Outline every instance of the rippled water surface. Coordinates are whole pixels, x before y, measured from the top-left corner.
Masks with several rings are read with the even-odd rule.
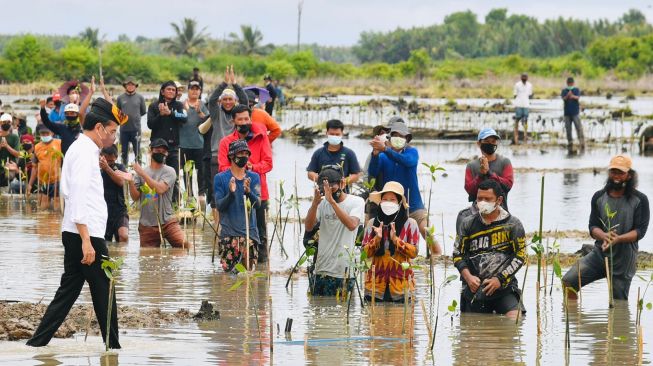
[[[196,312],[202,299],[210,299],[221,313],[221,320],[200,323],[188,322],[152,329],[121,329],[122,350],[104,357],[100,339],[91,337],[85,344],[82,334],[70,339],[55,339],[48,347],[35,349],[24,346],[23,342],[0,342],[0,362],[11,365],[102,364],[167,364],[171,365],[230,364],[439,364],[526,364],[530,365],[593,364],[635,365],[638,361],[637,334],[634,326],[636,289],[645,285],[638,277],[632,283],[629,303],[618,303],[614,310],[608,310],[606,281],[599,281],[583,289],[581,305],[573,303],[570,309],[571,350],[566,361],[564,350],[565,319],[561,293],[557,280],[551,295],[540,299],[540,323],[542,332],[539,336],[535,292],[536,271],[534,265],[529,269],[524,299],[528,313],[519,324],[500,316],[449,314],[446,307],[459,296],[460,283],[456,281],[443,289],[440,298],[440,315],[433,356],[427,351],[428,336],[421,302],[429,314],[431,306],[425,272],[417,271],[417,304],[408,308],[404,335],[404,306],[376,304],[374,314],[353,297],[347,325],[347,306],[333,298],[311,298],[307,296],[308,281],[305,275],[298,275],[286,290],[286,272],[302,254],[295,219],[288,223],[284,246],[290,258],[281,257],[278,241],[273,242],[269,287],[267,279],[253,279],[250,286],[226,291],[236,280],[211,263],[212,234],[197,229],[196,251],[139,249],[136,219],[132,217],[129,244],[110,244],[111,255],[126,258],[117,289],[120,304],[148,308],[157,307],[172,312],[184,307]],[[616,152],[607,147],[594,149],[581,156],[569,157],[559,148],[511,148],[503,145],[499,151],[510,158],[517,171],[509,200],[511,212],[522,220],[527,232],[536,232],[539,220],[540,170],[546,170],[544,227],[548,230],[586,230],[592,194],[602,186],[609,157]],[[56,213],[39,211],[15,198],[5,197],[0,201],[0,300],[51,301],[63,269],[63,250],[59,235],[60,217]],[[447,175],[438,175],[431,202],[432,220],[447,254],[451,253],[456,213],[468,204],[463,186],[465,165],[453,162],[479,153],[471,142],[416,141],[422,161],[444,165]],[[312,192],[304,171],[314,147],[299,146],[290,139],[281,139],[274,142],[275,169],[267,178],[274,184],[283,178],[287,193],[292,191],[296,179],[300,198],[308,198]],[[634,157],[634,167],[640,172],[640,189],[653,197],[653,166],[651,158]],[[645,311],[642,318],[644,332],[643,365],[651,361],[650,331],[653,327],[653,313]],[[369,152],[367,142],[351,136],[344,143],[356,151],[362,165]],[[562,252],[574,252],[583,243],[592,242],[588,237],[562,240]],[[458,273],[453,267],[440,264],[435,269],[436,285],[448,275]],[[274,353],[269,351],[270,297],[272,301]],[[420,180],[426,200],[429,180],[426,168],[420,167]],[[651,233],[640,244],[641,250],[652,251]],[[294,320],[291,335],[282,333],[287,317]],[[90,295],[85,288],[79,301],[90,304]],[[262,336],[258,335],[255,314],[257,307]],[[306,211],[309,201],[300,200],[302,216]],[[524,273],[523,268],[518,275],[521,286]],[[639,271],[644,277],[650,276],[650,271]]]

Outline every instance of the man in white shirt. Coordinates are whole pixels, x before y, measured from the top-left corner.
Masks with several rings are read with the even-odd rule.
[[[519,123],[522,122],[524,126],[524,142],[527,143],[528,137],[528,120],[530,101],[533,95],[533,91],[532,84],[528,80],[528,76],[526,73],[522,73],[521,80],[516,83],[513,90],[515,111],[514,137],[513,140],[516,146],[519,142]]]
[[[58,290],[46,311],[39,326],[27,344],[36,347],[46,346],[65,319],[80,293],[85,281],[89,283],[95,311],[103,339],[106,339],[106,331],[109,289],[109,281],[101,267],[101,258],[109,254],[104,238],[107,219],[107,207],[104,199],[103,184],[99,162],[101,149],[110,146],[114,143],[118,126],[127,121],[126,116],[116,107],[101,97],[94,102],[83,124],[83,132],[67,151],[61,174],[61,192],[65,201],[65,208],[62,223],[62,240],[64,247],[64,270]],[[109,348],[120,349],[115,295],[112,307]]]

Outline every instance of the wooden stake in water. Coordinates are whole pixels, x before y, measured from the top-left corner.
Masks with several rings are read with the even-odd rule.
[[[521,295],[519,301],[517,315],[515,320],[515,324],[518,324],[522,311],[521,310],[525,291],[525,287],[527,276],[529,265],[530,259],[531,258],[527,256],[526,262],[526,266],[525,270],[523,283],[522,286],[522,290]]]
[[[249,219],[247,203],[247,199],[246,195],[243,195],[244,208],[245,216],[246,240],[245,247],[245,255],[246,263],[245,268],[246,266],[247,271],[249,271],[250,263],[249,256],[250,236]]]
[[[428,335],[429,343],[430,345],[432,342],[432,336],[431,325],[429,321],[429,317],[426,312],[425,306],[423,300],[420,300],[420,304],[422,309],[424,319],[425,327],[426,325]]]
[[[270,316],[269,323],[270,321],[269,334],[269,345],[270,353],[273,353],[273,327],[274,323],[273,318],[273,313],[272,298],[270,295],[268,299],[269,301]]]
[[[375,312],[375,297],[376,293],[375,290],[376,286],[375,275],[375,265],[372,265],[371,272],[372,270],[372,291],[371,302],[372,306],[371,307],[371,312],[373,316]]]
[[[109,293],[108,308],[107,315],[106,334],[105,338],[106,344],[106,351],[109,352],[110,328],[112,316],[112,310],[114,291],[114,281],[115,280],[111,279],[109,285]]]
[[[545,178],[544,173],[541,178],[540,207],[539,229],[538,233],[539,237],[539,243],[540,247],[542,246],[543,224],[543,216],[544,194],[544,188]],[[538,262],[538,267],[537,282],[540,283],[541,281],[541,271],[542,269],[540,260]],[[541,259],[541,252],[538,253],[539,259]],[[538,285],[537,292],[541,291],[540,290]]]
[[[614,307],[613,300],[612,283],[611,278],[611,274],[610,270],[609,261],[607,257],[604,258],[605,263],[606,279],[608,284],[609,300],[609,307],[612,308]]]

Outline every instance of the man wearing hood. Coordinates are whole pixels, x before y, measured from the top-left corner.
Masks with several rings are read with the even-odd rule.
[[[208,102],[211,124],[210,130],[205,133],[205,140],[210,139],[210,173],[207,177],[209,186],[212,187],[214,178],[218,171],[218,158],[219,144],[222,138],[234,132],[235,128],[233,120],[232,110],[238,103],[248,105],[248,99],[242,87],[237,84],[232,66],[225,71],[225,79],[213,92],[209,98]],[[212,207],[215,208],[215,203],[211,202]]]
[[[40,100],[40,115],[42,123],[51,131],[56,135],[58,135],[61,139],[61,149],[63,154],[65,155],[68,149],[77,138],[81,131],[79,115],[79,105],[72,103],[67,104],[64,108],[64,114],[65,118],[63,123],[56,123],[52,122],[45,108],[46,104],[46,100]]]
[[[519,300],[521,295],[515,275],[526,261],[525,231],[520,221],[501,206],[504,196],[501,185],[497,181],[487,179],[479,185],[476,197],[478,213],[465,218],[460,226],[454,246],[453,261],[461,276],[463,283],[460,302],[461,312],[494,313],[515,317],[519,311],[526,312]]]
[[[165,164],[173,168],[178,177],[179,171],[179,147],[180,135],[179,133],[181,125],[187,121],[187,113],[182,103],[176,100],[177,94],[177,88],[174,81],[168,81],[162,84],[158,100],[150,104],[147,114],[147,124],[151,131],[150,142],[154,141],[158,139],[164,140],[168,146],[168,153]],[[174,187],[173,200],[176,202],[178,195],[178,186],[176,183]]]

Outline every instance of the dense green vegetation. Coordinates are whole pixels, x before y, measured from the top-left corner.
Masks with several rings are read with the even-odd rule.
[[[115,41],[102,41],[99,29],[88,28],[77,36],[55,36],[25,35],[0,37],[0,81],[17,83],[83,78],[98,74],[100,58],[107,82],[118,83],[130,74],[147,84],[170,79],[186,80],[195,65],[205,74],[221,75],[226,66],[233,64],[237,72],[248,77],[250,81],[259,81],[262,75],[269,74],[286,81],[320,78],[340,80],[373,79],[383,81],[406,79],[442,80],[482,78],[517,74],[523,71],[542,77],[561,78],[572,75],[594,80],[611,75],[625,80],[638,78],[653,71],[653,28],[639,11],[633,10],[625,14],[616,22],[600,21],[592,22],[561,18],[540,23],[534,18],[521,15],[507,15],[506,9],[495,9],[485,16],[485,23],[479,23],[472,11],[454,13],[446,17],[444,23],[422,28],[400,29],[387,33],[363,33],[355,48],[307,46],[298,52],[293,47],[264,44],[262,32],[252,26],[242,25],[239,34],[232,33],[224,40],[211,39],[193,19],[183,19],[179,24],[171,24],[172,36],[164,39],[130,38],[123,34]]]

